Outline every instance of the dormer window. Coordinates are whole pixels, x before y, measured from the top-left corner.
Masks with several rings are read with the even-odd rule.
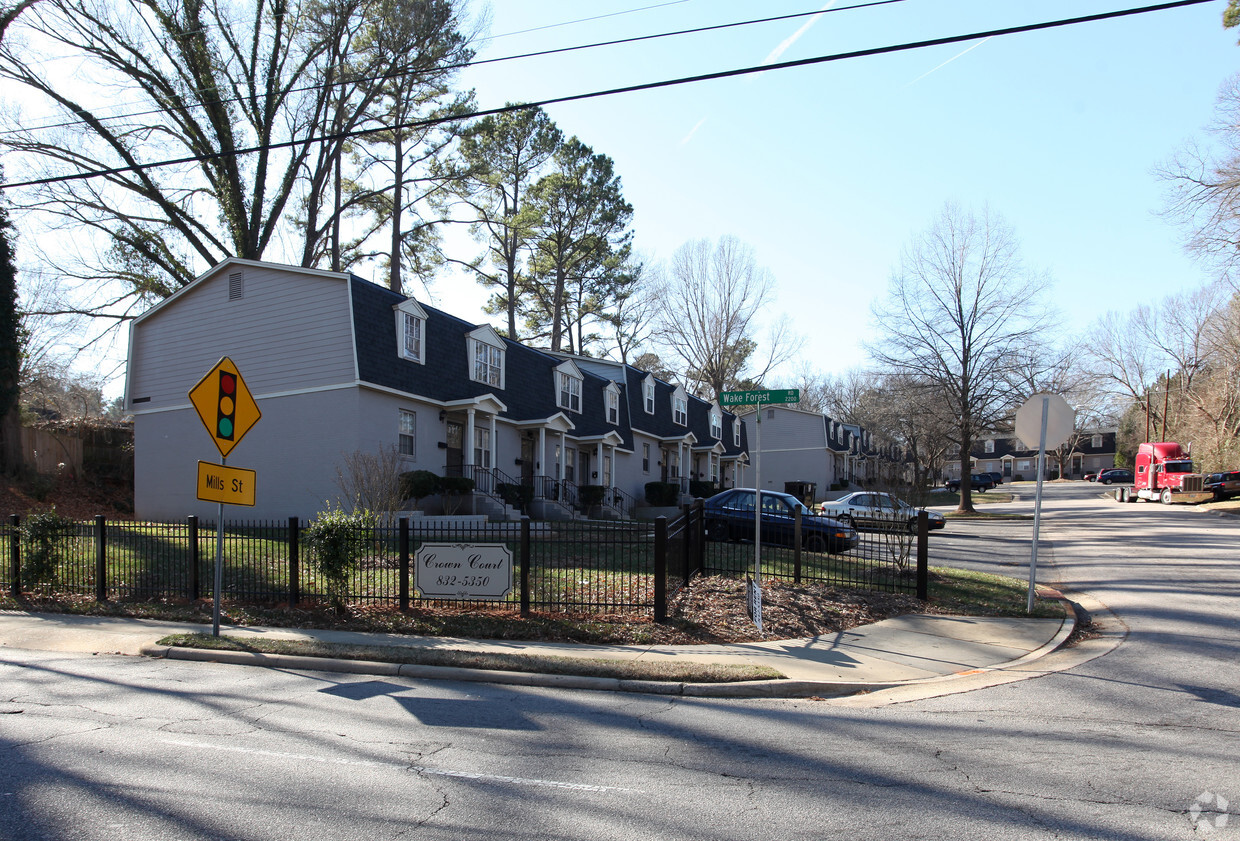
[[[558,405],[562,408],[575,412],[581,412],[581,396],[582,380],[565,371],[560,371],[557,375],[559,379],[559,401]]]
[[[490,326],[476,329],[469,334],[470,355],[471,361],[470,376],[473,381],[498,388],[504,389],[505,355],[503,341]]]
[[[678,425],[687,426],[688,422],[687,417],[687,398],[679,388],[673,397],[673,421]]]
[[[607,386],[605,393],[605,399],[607,422],[613,425],[619,425],[619,416],[620,396],[619,389],[613,382]]]
[[[1093,434],[1091,442],[1092,448],[1096,449],[1100,449],[1102,446],[1102,440],[1103,436],[1100,434]]]
[[[401,358],[422,364],[425,362],[425,335],[426,313],[414,299],[408,299],[394,307],[396,314],[396,324],[398,351]]]
[[[992,439],[987,439],[984,443],[984,451],[987,453],[993,453],[995,450],[995,441]]]
[[[739,418],[733,417],[733,438],[735,447],[741,447],[741,422]]]
[[[712,410],[710,414],[710,434],[713,439],[722,439],[722,418],[719,410]]]
[[[653,378],[647,377],[643,382],[643,394],[645,410],[647,414],[655,414],[655,384]]]

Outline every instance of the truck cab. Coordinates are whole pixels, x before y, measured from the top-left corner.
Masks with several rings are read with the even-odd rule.
[[[1176,442],[1151,442],[1139,444],[1135,465],[1133,486],[1128,489],[1121,489],[1119,496],[1124,501],[1135,501],[1141,499],[1169,504],[1179,502],[1201,502],[1212,498],[1212,494],[1204,489],[1204,475],[1195,472],[1189,452]]]

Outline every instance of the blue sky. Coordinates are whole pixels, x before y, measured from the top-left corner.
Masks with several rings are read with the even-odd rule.
[[[1209,280],[1209,274],[1182,251],[1180,231],[1160,216],[1165,189],[1152,172],[1211,122],[1219,86],[1240,67],[1239,33],[1221,29],[1222,1],[1121,19],[551,106],[548,111],[560,127],[613,158],[635,212],[636,246],[649,257],[664,261],[685,241],[731,234],[748,243],[775,277],[778,294],[771,314],[787,313],[806,342],[803,359],[820,372],[837,374],[866,362],[861,342],[874,334],[869,305],[884,292],[901,250],[950,201],[977,211],[987,205],[1013,228],[1027,265],[1053,278],[1053,304],[1062,314],[1056,332],[1080,332],[1108,309],[1126,310]],[[475,67],[463,76],[483,108],[717,71],[1118,10],[1141,4],[1090,0],[1026,2],[908,0],[888,5],[730,30]],[[619,0],[586,4],[548,0],[494,0],[489,39],[477,56],[489,58],[638,35],[846,5],[821,1]],[[484,296],[468,281],[443,278],[433,288],[436,303],[473,319]]]

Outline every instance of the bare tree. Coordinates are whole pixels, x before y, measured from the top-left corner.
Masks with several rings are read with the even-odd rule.
[[[88,311],[119,303],[123,314],[151,299],[166,296],[192,280],[200,269],[229,255],[260,260],[270,245],[291,234],[290,217],[299,216],[306,260],[320,260],[319,238],[334,235],[340,210],[338,184],[346,133],[357,129],[373,111],[389,79],[426,70],[420,42],[375,38],[374,31],[417,33],[417,27],[383,26],[382,16],[427,15],[450,0],[423,0],[415,9],[401,0],[261,0],[255,5],[193,0],[40,0],[10,26],[0,50],[0,79],[26,87],[64,119],[59,129],[10,120],[2,139],[24,168],[23,177],[47,181],[22,193],[22,208],[40,211],[52,224],[95,234],[104,248],[63,257],[62,274],[88,280],[94,288]],[[47,55],[79,59],[83,72],[72,78],[48,73],[49,63],[29,45],[45,45]],[[99,290],[116,281],[125,291],[109,303]],[[114,108],[119,90],[128,102],[124,109]],[[158,160],[180,162],[155,167]]]
[[[1022,267],[1013,231],[988,210],[979,217],[947,204],[929,229],[906,248],[890,283],[888,297],[874,306],[879,338],[867,347],[877,362],[925,391],[952,420],[953,440],[959,448],[963,474],[968,472],[971,447],[980,434],[991,429],[1008,414],[1018,395],[1014,375],[1033,342],[1038,341],[1046,318],[1038,303],[1047,283]],[[973,512],[970,482],[961,481],[960,512]]]
[[[674,253],[659,323],[661,343],[669,355],[680,360],[693,390],[707,400],[743,381],[761,382],[775,367],[795,355],[804,342],[792,334],[786,317],[770,323],[765,343],[765,356],[757,360],[759,318],[771,300],[774,280],[768,271],[757,264],[752,249],[730,236],[722,236],[714,245],[706,239],[685,243]]]

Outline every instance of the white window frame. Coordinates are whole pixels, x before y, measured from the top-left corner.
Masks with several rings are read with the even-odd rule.
[[[420,364],[425,364],[426,344],[426,312],[412,299],[408,299],[394,307],[396,319],[396,333],[400,358]],[[411,341],[411,330],[414,334]]]
[[[734,447],[741,447],[741,422],[739,417],[733,417],[733,431]]]
[[[1091,440],[1092,448],[1096,449],[1100,449],[1103,445],[1103,436],[1100,434],[1094,434]]]
[[[473,338],[470,368],[471,380],[500,389],[504,389],[504,370],[505,354],[504,349],[477,338]]]
[[[995,443],[994,439],[987,439],[984,443],[984,452],[989,453],[993,453],[995,450]]]
[[[400,455],[416,459],[416,414],[413,410],[398,409],[398,451]]]
[[[652,378],[648,377],[643,382],[643,395],[644,407],[647,414],[655,414],[655,384]]]
[[[651,448],[649,442],[643,442],[642,447],[642,469],[643,473],[650,473],[650,460]]]
[[[481,425],[475,426],[473,448],[474,465],[488,470],[491,466],[490,428]]]
[[[672,419],[675,424],[682,426],[688,426],[688,398],[683,388],[678,386],[672,396]]]
[[[619,420],[620,397],[618,388],[614,384],[610,384],[606,390],[606,408],[607,422],[613,425],[619,425],[620,419]]]
[[[722,418],[721,413],[717,410],[712,410],[710,414],[710,433],[711,437],[717,440],[722,439]]]
[[[559,381],[557,391],[557,405],[561,408],[578,413],[582,412],[582,378],[575,376],[569,372],[561,370],[557,372]]]

